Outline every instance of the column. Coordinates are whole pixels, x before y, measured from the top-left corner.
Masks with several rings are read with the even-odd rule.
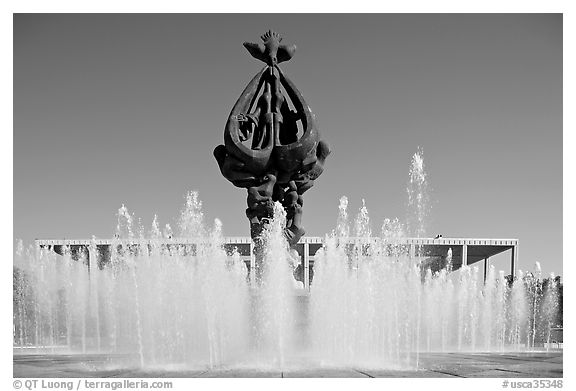
[[[460,267],[465,267],[463,266],[468,265],[467,254],[468,253],[467,248],[467,244],[463,244],[462,249],[462,266]]]
[[[415,244],[410,244],[409,255],[410,260],[413,260],[415,257]]]
[[[86,254],[86,259],[89,276],[91,271],[93,262],[97,265],[97,253],[95,245],[92,242],[90,245],[86,246],[87,253]]]
[[[251,287],[255,287],[255,279],[256,273],[255,275],[256,261],[254,251],[254,244],[252,240],[250,242],[250,285]]]
[[[512,281],[514,279],[515,275],[515,268],[517,261],[518,251],[518,247],[519,246],[515,245],[511,248],[511,258],[510,273],[512,277]]]
[[[310,265],[309,254],[309,243],[305,240],[303,244],[304,245],[303,249],[304,263],[304,287],[305,289],[309,289],[309,269]]]
[[[489,270],[490,263],[489,259],[491,258],[487,257],[484,260],[484,283],[486,282],[488,270]]]

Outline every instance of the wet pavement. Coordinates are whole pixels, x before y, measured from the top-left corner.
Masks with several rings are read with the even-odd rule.
[[[296,365],[286,365],[284,370],[276,369],[264,369],[256,367],[223,367],[216,369],[201,368],[193,369],[164,367],[160,368],[148,367],[143,369],[135,365],[133,357],[116,355],[90,354],[13,354],[13,376],[29,378],[77,378],[196,378],[200,377],[227,378],[294,377],[298,378],[373,377],[416,378],[446,377],[529,378],[556,378],[563,377],[563,354],[562,349],[548,352],[478,353],[430,353],[420,354],[418,358],[418,367],[405,369],[384,369],[341,367],[328,367],[311,363],[300,362]]]

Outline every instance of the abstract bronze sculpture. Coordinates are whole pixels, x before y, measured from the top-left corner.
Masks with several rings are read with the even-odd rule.
[[[246,188],[248,192],[246,214],[251,224],[251,236],[256,244],[256,252],[260,247],[262,230],[273,214],[273,202],[280,201],[286,212],[287,223],[284,232],[289,244],[294,246],[305,232],[301,224],[303,200],[302,194],[313,186],[314,182],[323,171],[323,164],[330,151],[328,144],[321,140],[313,113],[299,91],[288,77],[287,78],[277,64],[292,59],[297,46],[281,44],[282,39],[277,32],[269,31],[261,37],[262,43],[244,43],[245,47],[254,58],[267,64],[248,84],[232,109],[224,130],[224,145],[216,146],[214,153],[222,175],[237,187]]]

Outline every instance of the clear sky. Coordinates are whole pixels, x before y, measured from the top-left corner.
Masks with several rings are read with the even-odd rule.
[[[172,15],[27,14],[14,16],[14,236],[28,242],[36,238],[68,238],[111,237],[115,229],[117,209],[124,203],[148,227],[156,213],[161,223],[174,224],[188,190],[199,190],[207,220],[221,218],[226,236],[248,236],[249,228],[245,213],[245,190],[236,188],[221,176],[211,150],[223,141],[223,130],[230,109],[248,81],[262,66],[242,48],[242,41],[256,41],[269,27],[284,35],[284,42],[299,45],[295,57],[281,67],[299,88],[317,116],[321,132],[334,150],[315,186],[305,194],[304,223],[308,235],[322,235],[335,227],[339,197],[348,195],[353,215],[365,198],[376,233],[385,217],[405,217],[409,163],[418,146],[423,148],[433,204],[428,233],[459,237],[516,238],[520,239],[519,269],[531,269],[535,261],[541,261],[544,272],[562,273],[562,14],[349,14],[215,15],[184,14]],[[508,256],[496,261],[504,270]]]

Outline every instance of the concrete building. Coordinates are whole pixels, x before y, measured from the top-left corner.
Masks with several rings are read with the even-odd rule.
[[[368,253],[371,246],[375,245],[385,249],[389,248],[407,254],[411,257],[419,257],[423,266],[435,272],[445,267],[447,254],[450,248],[452,253],[452,270],[457,270],[463,266],[483,262],[484,278],[485,279],[491,257],[506,251],[510,251],[510,275],[514,277],[518,254],[518,239],[437,238],[403,238],[388,240],[377,238],[359,238],[352,237],[344,239],[348,250]],[[113,246],[126,246],[132,249],[148,251],[154,246],[164,246],[168,249],[192,255],[196,254],[196,247],[202,240],[173,238],[156,240],[150,239],[140,239],[128,240],[118,239],[52,240],[35,240],[38,250],[45,248],[62,255],[67,248],[73,259],[77,260],[83,257],[90,267],[102,267],[110,261]],[[303,237],[294,248],[302,259],[297,271],[297,279],[303,282],[305,288],[309,288],[313,278],[314,264],[317,251],[323,247],[325,238],[320,237]],[[255,258],[253,254],[253,244],[250,237],[226,237],[224,243],[224,248],[230,254],[237,251],[241,259],[245,262],[252,278],[255,268]]]

